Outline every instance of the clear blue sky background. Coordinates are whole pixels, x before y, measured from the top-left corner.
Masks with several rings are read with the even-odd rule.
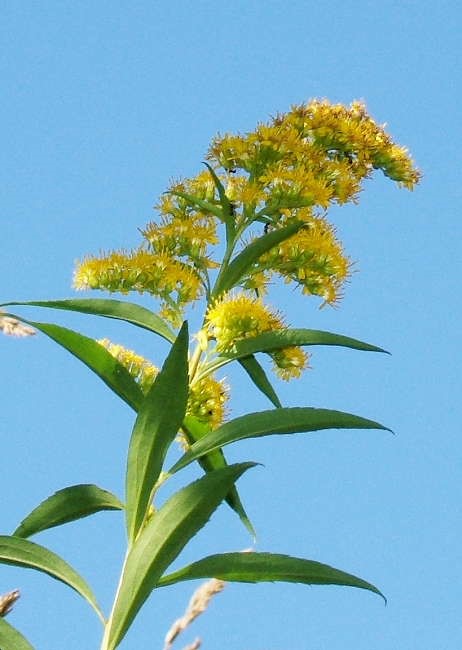
[[[313,96],[347,103],[360,97],[400,143],[408,145],[425,177],[413,194],[379,177],[367,183],[359,206],[338,209],[331,215],[357,268],[339,309],[318,310],[318,303],[283,289],[272,296],[292,325],[336,331],[386,347],[393,356],[315,348],[311,371],[299,382],[278,386],[284,404],[321,406],[358,413],[389,425],[397,435],[376,431],[329,432],[249,441],[228,449],[230,460],[252,459],[265,463],[240,480],[241,494],[260,534],[258,548],[316,559],[366,578],[384,590],[389,602],[356,589],[291,585],[230,585],[176,647],[202,636],[205,650],[396,650],[444,650],[461,648],[462,553],[461,536],[460,326],[461,304],[460,8],[450,1],[306,2],[55,1],[1,2],[2,148],[0,222],[1,300],[68,297],[74,261],[86,253],[138,243],[137,229],[153,218],[152,206],[171,178],[198,172],[210,138],[218,131],[251,130],[257,121]],[[41,335],[24,341],[1,337],[1,530],[8,534],[39,501],[65,485],[91,481],[122,495],[124,459],[133,416],[89,371]],[[23,595],[10,618],[39,650],[80,650],[99,647],[99,622],[76,594],[41,574],[0,566],[0,592],[19,586]],[[109,604],[123,550],[123,523],[118,513],[106,513],[38,536],[37,541],[57,551],[87,577],[106,608]],[[193,588],[191,583],[154,594],[120,648],[160,648],[168,625],[181,613]],[[106,335],[160,361],[167,350],[157,339],[119,323],[30,309],[29,316],[64,323],[97,338]],[[244,549],[251,542],[230,510],[222,506],[197,541],[184,551],[183,563],[212,552]],[[268,407],[238,372],[227,374],[234,385],[233,415]]]

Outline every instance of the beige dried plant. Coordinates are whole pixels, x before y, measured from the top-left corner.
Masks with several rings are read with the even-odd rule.
[[[0,312],[0,329],[5,335],[19,337],[25,337],[33,335],[36,333],[34,329],[22,323],[17,319],[6,315],[2,315],[2,312]]]
[[[186,610],[182,617],[176,620],[169,629],[165,638],[164,650],[170,650],[176,638],[201,614],[206,610],[212,598],[223,590],[226,583],[221,580],[214,578],[201,584],[193,594]],[[201,643],[200,639],[196,639],[193,643],[187,646],[183,650],[196,650],[200,647]]]

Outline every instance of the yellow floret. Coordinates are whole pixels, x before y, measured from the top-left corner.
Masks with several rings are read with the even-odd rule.
[[[206,318],[206,324],[211,337],[215,338],[218,352],[231,350],[235,341],[253,337],[264,332],[285,328],[283,320],[277,313],[272,311],[258,298],[252,298],[246,294],[242,293],[234,295],[228,294],[214,303],[207,313]]]
[[[282,379],[287,381],[291,379],[300,377],[303,371],[304,370],[309,367],[309,356],[302,348],[295,346],[284,348],[272,353],[270,355],[273,360],[275,373]]]

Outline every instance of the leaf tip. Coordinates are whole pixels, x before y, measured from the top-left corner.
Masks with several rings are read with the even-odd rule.
[[[373,591],[379,596],[382,598],[385,608],[388,604],[388,601],[386,597],[378,588],[374,587]]]

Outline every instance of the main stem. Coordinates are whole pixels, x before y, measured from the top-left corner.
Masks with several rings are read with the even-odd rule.
[[[109,639],[112,626],[113,616],[115,611],[115,607],[117,602],[121,587],[125,568],[129,552],[128,547],[126,553],[124,560],[121,571],[119,580],[114,598],[112,607],[110,615],[105,625],[104,633],[101,645],[99,650],[112,650],[116,647],[109,643]]]

